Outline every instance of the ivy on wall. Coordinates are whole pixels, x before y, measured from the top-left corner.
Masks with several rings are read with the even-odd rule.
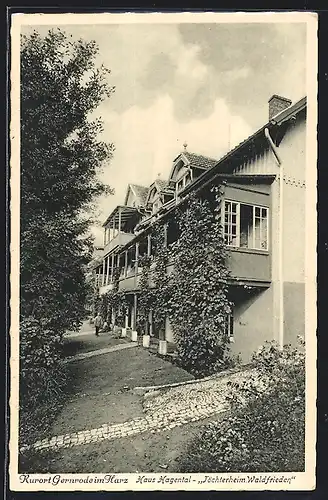
[[[173,262],[173,271],[170,277],[170,319],[173,329],[179,358],[183,367],[197,376],[208,375],[217,371],[230,363],[229,337],[226,332],[226,325],[227,317],[231,312],[232,305],[228,299],[228,284],[229,272],[227,264],[228,253],[222,233],[220,213],[220,188],[214,187],[212,191],[215,202],[213,208],[208,200],[202,200],[194,196],[190,198],[183,210],[179,211],[177,219],[180,231],[180,237],[174,244],[172,248]]]
[[[138,265],[142,268],[142,271],[139,283],[138,303],[137,312],[137,331],[142,334],[148,334],[149,332],[148,328],[149,324],[148,321],[152,300],[152,292],[150,288],[150,270],[151,258],[147,255],[145,255],[140,257]]]
[[[126,309],[128,305],[126,292],[123,290],[119,290],[119,279],[121,271],[121,267],[115,267],[113,270],[113,286],[111,290],[101,296],[101,300],[100,313],[103,320],[110,324],[113,320],[115,317],[115,324],[122,326],[124,321]],[[114,318],[112,316],[112,312],[115,314]]]
[[[148,334],[149,312],[152,311],[153,325],[161,338],[165,339],[165,321],[168,317],[172,326],[179,360],[181,365],[196,376],[203,376],[211,374],[225,367],[231,363],[229,334],[226,328],[227,318],[231,311],[232,305],[228,298],[228,282],[230,275],[227,263],[228,251],[223,238],[220,214],[221,194],[219,186],[211,189],[212,199],[200,199],[193,194],[175,216],[179,231],[179,239],[167,247],[164,224],[157,222],[152,229],[152,258],[147,255],[139,257],[139,265],[142,269],[139,285],[137,317],[137,328],[140,334]],[[114,276],[114,287],[102,299],[103,317],[108,317],[113,309],[116,314],[116,322],[123,325],[125,311],[128,303],[126,292],[120,291],[118,286],[120,269],[116,268]],[[169,258],[173,265],[171,275],[167,273]]]
[[[165,238],[165,228],[163,224],[157,223],[153,229],[154,264],[154,267],[152,275],[153,285],[152,307],[153,313],[153,324],[159,335],[159,339],[165,339],[165,320],[170,312],[170,280],[167,272],[167,268],[169,256],[169,250],[166,245]]]

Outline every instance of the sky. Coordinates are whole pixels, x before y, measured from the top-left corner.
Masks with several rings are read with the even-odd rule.
[[[97,213],[99,225],[93,228],[96,244],[102,244],[101,224],[117,204],[123,204],[128,183],[148,185],[158,176],[164,179],[168,178],[174,158],[182,151],[186,141],[188,151],[207,155],[218,159],[226,152],[264,124],[268,118],[268,100],[274,93],[290,98],[294,103],[306,94],[306,23],[300,23],[189,23],[185,24],[140,24],[62,25],[61,29],[75,38],[95,40],[99,48],[97,63],[102,63],[111,70],[108,79],[109,84],[116,87],[115,93],[100,105],[95,114],[103,119],[104,129],[101,139],[114,143],[115,151],[113,158],[102,174],[102,179],[114,189],[115,193],[99,200]],[[32,27],[43,33],[54,26]]]

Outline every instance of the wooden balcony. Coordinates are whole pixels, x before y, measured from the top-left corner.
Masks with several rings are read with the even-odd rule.
[[[106,243],[105,247],[104,248],[104,255],[106,255],[110,252],[115,248],[119,246],[123,246],[130,242],[134,237],[135,235],[131,233],[120,232],[116,234],[116,235],[113,239]]]
[[[236,248],[232,248],[228,260],[228,265],[231,272],[232,281],[237,283],[239,282],[253,284],[258,284],[261,286],[269,286],[271,279],[271,258],[269,252],[262,251]],[[129,270],[126,277],[121,276],[119,284],[119,289],[124,290],[137,290],[139,287],[142,270],[139,266],[136,276],[134,269]],[[153,263],[150,269],[149,284],[150,288],[154,286],[153,275],[154,265]],[[168,276],[173,272],[173,263],[168,263],[167,270]]]
[[[239,248],[230,248],[230,255],[228,259],[228,265],[234,281],[253,282],[263,283],[263,285],[271,283],[271,257],[269,252]]]

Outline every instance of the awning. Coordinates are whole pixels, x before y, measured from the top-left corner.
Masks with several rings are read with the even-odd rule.
[[[116,228],[118,228],[120,220],[121,220],[121,225],[124,225],[131,217],[132,216],[138,213],[138,209],[134,207],[124,206],[117,206],[111,213],[107,218],[103,225],[103,227],[104,227],[108,226],[109,222],[114,224]]]

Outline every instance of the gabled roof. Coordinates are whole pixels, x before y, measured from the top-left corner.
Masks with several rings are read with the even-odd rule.
[[[153,188],[156,187],[157,191],[160,193],[164,193],[170,196],[173,192],[169,185],[169,181],[159,178],[157,178],[150,186],[148,192],[145,203],[147,204],[149,200],[150,195]]]
[[[170,173],[169,180],[170,185],[172,185],[173,180],[176,169],[179,168],[181,161],[186,167],[197,168],[203,170],[208,170],[213,167],[218,163],[218,160],[206,156],[185,151],[182,151],[173,161],[173,165]]]
[[[188,160],[189,161],[191,166],[196,167],[207,169],[212,167],[216,164],[217,164],[218,160],[206,156],[184,151],[183,154]]]
[[[160,190],[164,190],[166,187],[168,183],[168,181],[160,178],[159,178],[157,179],[156,179],[155,183],[156,183],[159,189]]]
[[[269,128],[270,132],[277,128],[277,126],[293,117],[306,108],[307,104],[307,98],[304,97],[298,101],[276,115],[268,122],[228,152],[218,161],[215,164],[212,168],[205,171],[194,181],[185,188],[184,192],[188,192],[194,189],[195,187],[200,185],[217,172],[226,173],[231,172],[233,168],[233,163],[232,161],[234,157],[238,157],[239,154],[243,154],[243,150],[249,151],[249,147],[252,141],[261,138],[263,141],[265,128]]]
[[[147,187],[135,184],[129,184],[128,187],[124,204],[126,205],[127,203],[129,191],[131,189],[138,201],[141,206],[144,206],[147,198],[148,190],[149,188]]]

